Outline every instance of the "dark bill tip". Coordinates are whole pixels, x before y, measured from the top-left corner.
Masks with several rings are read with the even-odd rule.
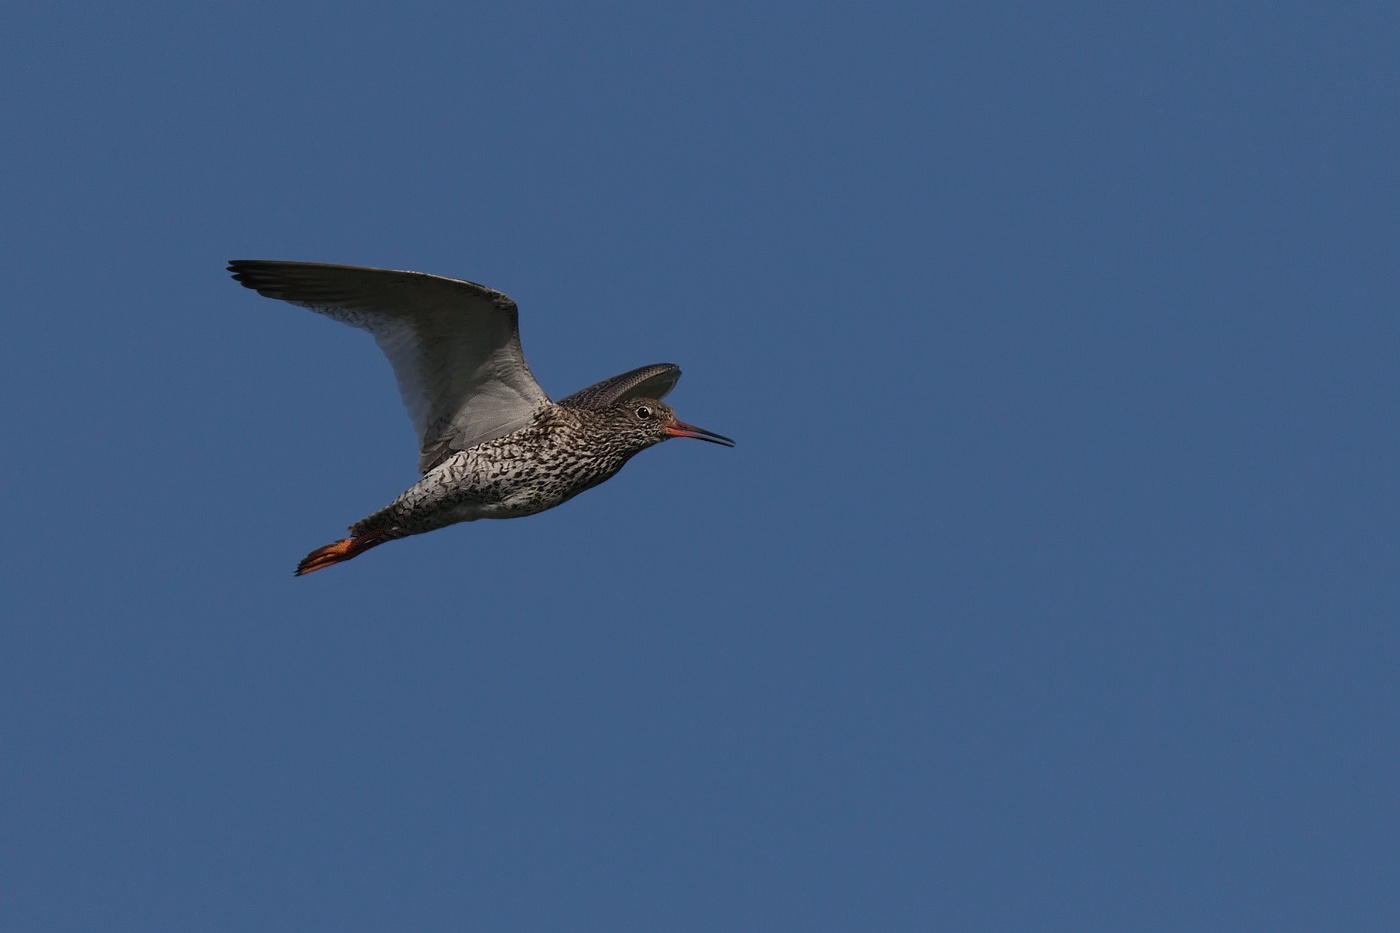
[[[698,439],[731,447],[736,446],[735,441],[727,437],[678,421],[674,421],[665,428],[666,433],[674,437],[682,437]]]

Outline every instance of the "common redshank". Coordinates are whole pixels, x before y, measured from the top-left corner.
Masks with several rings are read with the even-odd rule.
[[[660,401],[674,386],[682,373],[673,363],[654,364],[629,371],[552,402],[530,373],[519,343],[517,306],[509,296],[476,283],[421,273],[339,265],[263,260],[233,260],[227,267],[236,281],[266,297],[284,300],[370,332],[393,366],[402,398],[418,433],[420,480],[386,507],[349,527],[350,536],[312,551],[295,569],[298,576],[350,559],[384,542],[475,519],[523,517],[552,508],[614,476],[635,453],[672,437],[688,437],[734,447],[731,439],[677,420],[672,409]]]

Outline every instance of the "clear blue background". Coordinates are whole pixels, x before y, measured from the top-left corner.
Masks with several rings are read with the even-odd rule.
[[[1081,4],[17,4],[0,11],[3,178],[3,642],[0,646],[0,926],[7,930],[1391,930],[1400,928],[1398,463],[1400,14],[1393,3]],[[229,257],[300,259],[418,269],[487,282],[518,299],[529,361],[555,397],[635,365],[673,359],[688,373],[671,399],[684,419],[739,439],[736,450],[678,440],[642,455],[609,484],[538,518],[458,527],[397,543],[314,577],[293,579],[295,562],[413,482],[416,450],[388,368],[366,335],[237,287],[222,270]]]

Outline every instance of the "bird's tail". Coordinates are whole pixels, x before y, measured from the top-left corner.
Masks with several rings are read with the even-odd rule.
[[[316,549],[301,560],[295,572],[296,576],[304,575],[353,558],[359,554],[389,539],[378,534],[364,534],[346,538]]]

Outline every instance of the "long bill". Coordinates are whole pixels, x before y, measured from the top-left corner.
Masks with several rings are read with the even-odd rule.
[[[681,437],[697,439],[732,447],[736,445],[732,439],[694,426],[677,420],[665,426],[664,432],[673,437]]]

